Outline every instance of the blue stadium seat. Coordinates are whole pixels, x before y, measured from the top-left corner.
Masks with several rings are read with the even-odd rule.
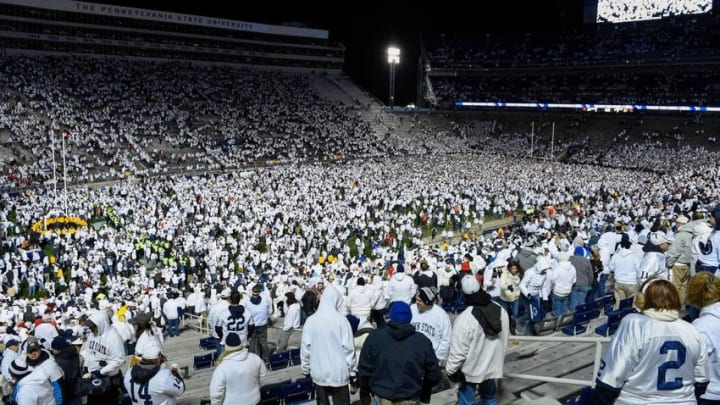
[[[585,333],[587,330],[587,325],[591,319],[594,319],[594,312],[598,311],[597,309],[592,311],[580,312],[575,312],[572,323],[569,325],[562,328],[561,329],[562,332],[567,335],[573,336]]]
[[[193,359],[193,367],[195,370],[213,367],[214,363],[214,355],[212,352],[207,354],[199,355],[195,355]]]
[[[632,309],[632,308],[634,301],[634,296],[633,296],[620,300],[618,309],[620,310],[627,309]]]
[[[204,350],[216,350],[217,346],[217,342],[215,338],[211,337],[207,337],[205,338],[201,338],[199,344],[200,348]]]
[[[277,353],[271,353],[269,361],[271,370],[277,370],[286,368],[289,366],[290,358],[290,352],[288,351]]]
[[[615,299],[614,294],[610,294],[603,296],[596,299],[596,301],[601,309],[604,311],[602,312],[606,314],[609,312],[613,310],[614,302],[615,304]]]
[[[285,403],[285,405],[296,404],[302,404],[310,401],[315,398],[315,389],[313,381],[309,378],[299,380],[283,384],[282,388],[282,392]]]
[[[607,320],[605,324],[601,325],[595,329],[595,333],[605,337],[613,335],[617,329],[624,315],[624,311],[611,311],[608,315]]]
[[[261,399],[261,405],[281,405],[283,402],[283,384],[291,382],[289,381],[265,385],[260,387]]]
[[[301,364],[300,353],[300,349],[298,348],[294,348],[296,349],[291,349],[289,350],[290,356],[290,362],[292,366],[297,366]]]
[[[585,312],[597,309],[601,308],[600,307],[599,303],[597,300],[589,303],[582,304],[576,307],[575,311],[578,312]]]

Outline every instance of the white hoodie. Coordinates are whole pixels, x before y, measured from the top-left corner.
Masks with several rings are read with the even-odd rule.
[[[209,388],[210,397],[212,405],[258,404],[260,400],[260,379],[268,374],[267,369],[262,359],[245,348],[233,353],[227,354],[213,372]]]
[[[565,252],[558,253],[558,260],[554,265],[550,275],[552,283],[552,291],[554,295],[561,297],[565,297],[571,294],[572,288],[576,281],[576,270],[572,264],[568,260],[569,253]]]
[[[350,371],[356,369],[356,360],[354,346],[354,338],[350,324],[341,313],[343,301],[339,292],[333,286],[329,286],[323,291],[317,311],[306,320],[303,330],[301,341],[301,369],[303,374],[310,374],[314,383],[321,386],[336,387],[341,387],[348,384]]]
[[[616,283],[639,286],[639,268],[640,260],[632,250],[620,247],[610,260],[609,271],[614,272],[614,278]]]
[[[706,306],[701,309],[699,318],[693,321],[692,325],[698,330],[705,343],[708,353],[708,360],[711,365],[709,375],[710,381],[705,394],[700,398],[716,401],[720,400],[720,369],[716,366],[720,360],[720,353],[717,352],[720,348],[720,303],[715,303]]]
[[[100,370],[102,375],[113,376],[118,374],[125,362],[125,352],[124,343],[117,330],[110,325],[108,314],[104,311],[96,311],[90,315],[89,320],[93,322],[97,327],[98,335],[90,333],[86,341],[83,345],[80,353],[84,359],[84,364],[90,372]],[[107,364],[103,367],[98,363],[104,360]]]
[[[43,369],[36,369],[20,380],[17,384],[17,395],[15,399],[18,405],[34,405],[38,404],[49,405],[56,405],[52,386],[49,378]]]
[[[409,305],[417,290],[417,286],[411,277],[406,276],[404,272],[396,272],[391,279],[389,283],[388,290],[389,302],[402,301]]]

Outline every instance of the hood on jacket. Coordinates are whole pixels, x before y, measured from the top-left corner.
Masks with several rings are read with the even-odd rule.
[[[221,356],[219,363],[221,361],[243,361],[247,359],[249,355],[249,351],[246,347],[235,351],[229,352],[225,355]]]
[[[415,331],[415,327],[410,323],[396,323],[391,320],[387,324],[387,330],[391,337],[396,340],[401,341],[407,338],[412,335]]]
[[[710,233],[713,229],[711,225],[707,221],[703,219],[704,220],[696,220],[692,221],[681,228],[678,232],[686,230],[691,233],[694,237]]]
[[[531,258],[536,256],[535,252],[533,250],[526,248],[522,248],[518,253],[517,255],[521,257],[527,258]]]
[[[242,316],[245,310],[243,306],[241,305],[231,305],[227,307],[230,313],[233,318],[238,318]]]
[[[131,377],[132,381],[142,384],[147,383],[152,377],[156,375],[160,368],[160,365],[139,364],[132,368],[131,373]]]
[[[617,255],[619,255],[619,257],[626,257],[634,254],[632,250],[630,249],[620,247],[615,253]]]
[[[98,336],[100,336],[110,327],[111,327],[107,312],[102,310],[98,310],[90,315],[88,319],[94,323],[97,327],[98,331]]]
[[[339,313],[342,309],[343,301],[341,296],[338,290],[333,286],[327,286],[324,290],[322,294],[318,308],[318,312],[323,311],[334,311]]]

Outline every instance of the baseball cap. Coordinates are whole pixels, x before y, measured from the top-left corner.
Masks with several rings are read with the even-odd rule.
[[[151,360],[156,359],[162,356],[162,349],[158,341],[153,341],[147,345],[146,343],[142,349],[142,353],[139,354],[143,360]]]
[[[680,215],[676,220],[677,223],[686,224],[689,222],[689,218],[688,217],[684,215]]]
[[[20,343],[20,341],[16,339],[12,338],[5,343],[6,348],[7,347],[17,345],[21,344]]]
[[[35,337],[31,336],[26,339],[25,344],[25,352],[29,353],[34,351],[37,350],[42,350],[43,347],[39,340]]]

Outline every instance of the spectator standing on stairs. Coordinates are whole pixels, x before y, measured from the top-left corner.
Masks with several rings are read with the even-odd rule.
[[[496,394],[497,389],[496,380],[502,378],[505,355],[509,334],[509,317],[506,311],[489,296],[480,286],[479,282],[474,277],[464,277],[461,282],[468,306],[454,321],[449,354],[446,366],[446,372],[450,380],[459,384],[457,395],[459,405],[474,405],[476,395],[480,396],[480,403],[484,405],[498,405]]]

